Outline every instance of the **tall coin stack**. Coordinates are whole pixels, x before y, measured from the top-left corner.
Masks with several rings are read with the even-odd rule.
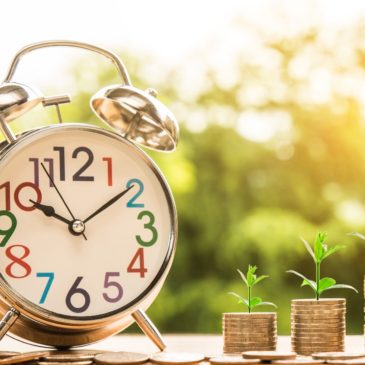
[[[223,332],[224,344],[223,353],[240,353],[244,351],[257,350],[263,350],[267,351],[272,350],[276,350],[277,338],[277,317],[276,313],[270,313],[259,312],[255,313],[223,313]]]
[[[346,313],[346,300],[342,298],[340,299],[326,299],[315,300],[311,299],[292,300],[291,309],[291,342],[293,351],[301,355],[309,355],[315,352],[341,352],[345,350],[346,321],[345,317]]]

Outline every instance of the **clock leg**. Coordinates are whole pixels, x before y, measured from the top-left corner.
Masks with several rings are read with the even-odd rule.
[[[12,308],[11,307],[1,320],[0,323],[0,340],[3,338],[14,323],[16,321],[20,314],[16,309]]]
[[[166,348],[166,345],[160,333],[156,327],[145,313],[145,312],[141,310],[136,310],[132,315],[134,319],[143,332],[147,335],[154,344],[162,351]]]

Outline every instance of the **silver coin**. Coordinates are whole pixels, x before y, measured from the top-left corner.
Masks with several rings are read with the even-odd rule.
[[[149,360],[149,356],[145,354],[141,353],[129,352],[104,352],[106,353],[99,354],[94,357],[95,364],[113,365],[132,364],[140,364],[145,363]]]

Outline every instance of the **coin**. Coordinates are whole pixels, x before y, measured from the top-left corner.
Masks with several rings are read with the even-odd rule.
[[[310,357],[297,356],[296,359],[286,360],[275,360],[271,362],[271,364],[280,365],[318,365],[323,364],[326,362],[324,360],[312,359],[314,358]]]
[[[41,358],[41,361],[46,362],[69,362],[87,360],[93,360],[95,356],[95,354],[91,353],[79,353],[72,351],[66,351],[62,353],[57,353],[56,351],[54,352],[50,352],[48,355]]]
[[[242,353],[243,358],[250,359],[259,359],[263,361],[282,360],[286,360],[295,359],[296,355],[295,353],[291,352],[287,352],[267,351],[248,351]]]
[[[360,358],[358,359],[340,360],[326,360],[327,365],[328,364],[337,365],[365,365],[365,360],[364,358]]]
[[[99,354],[94,357],[94,362],[97,364],[111,365],[128,364],[141,364],[146,362],[149,360],[149,356],[145,354],[141,353],[129,352],[104,352],[106,353]]]
[[[319,300],[307,299],[293,299],[291,303],[292,303],[292,305],[300,304],[307,305],[307,306],[311,305],[315,306],[316,305],[333,304],[337,304],[344,303],[346,302],[344,298],[323,298]]]
[[[241,313],[234,312],[230,313],[224,313],[224,318],[276,318],[276,316],[277,316],[275,312],[268,312],[248,313]]]
[[[7,351],[0,351],[0,359],[2,359],[12,356],[19,354],[19,352]]]
[[[53,350],[49,351],[49,355],[66,355],[70,354],[77,355],[75,354],[86,355],[95,356],[95,355],[107,352],[106,350],[90,349],[80,349],[76,350]]]
[[[345,360],[352,359],[365,358],[365,353],[363,352],[357,353],[359,352],[323,352],[321,353],[314,353],[313,352],[312,357],[316,359],[327,360]]]
[[[7,365],[21,363],[40,359],[40,358],[48,355],[50,351],[36,351],[34,352],[20,353],[16,355],[12,356],[2,359],[0,359],[0,365]]]
[[[172,364],[170,365],[179,364],[192,364],[204,361],[205,356],[202,354],[198,353],[176,352],[160,352],[162,353],[157,353],[150,356],[150,361],[154,363],[161,364]]]
[[[211,364],[216,364],[225,365],[223,364],[232,365],[230,364],[245,365],[256,364],[260,363],[260,360],[246,359],[242,358],[242,356],[232,356],[225,355],[209,359]]]
[[[71,361],[67,361],[61,360],[63,361],[38,361],[37,364],[40,365],[79,365],[90,365],[94,362],[91,360],[83,360],[77,361],[73,360]]]

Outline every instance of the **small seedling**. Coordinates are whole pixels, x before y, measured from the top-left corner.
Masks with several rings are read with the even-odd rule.
[[[261,298],[252,296],[252,290],[253,286],[257,284],[264,279],[269,277],[266,275],[262,275],[258,277],[255,274],[257,267],[249,265],[246,276],[238,269],[237,270],[247,288],[248,294],[248,298],[246,299],[239,295],[233,292],[229,292],[228,294],[232,295],[238,299],[238,303],[243,304],[248,308],[249,314],[256,307],[265,305],[277,307],[274,303],[268,302],[264,302]]]
[[[313,259],[315,263],[315,281],[311,280],[307,278],[303,275],[293,270],[288,270],[287,273],[292,273],[303,279],[301,286],[309,286],[313,290],[315,294],[315,298],[318,300],[323,292],[332,289],[349,289],[353,290],[357,293],[359,292],[353,287],[349,285],[343,284],[337,284],[335,279],[328,277],[320,278],[321,268],[321,263],[327,258],[331,255],[340,250],[346,246],[340,245],[336,245],[329,248],[325,242],[327,235],[321,232],[317,233],[313,248],[312,248],[308,242],[303,239],[302,240],[307,250]]]

